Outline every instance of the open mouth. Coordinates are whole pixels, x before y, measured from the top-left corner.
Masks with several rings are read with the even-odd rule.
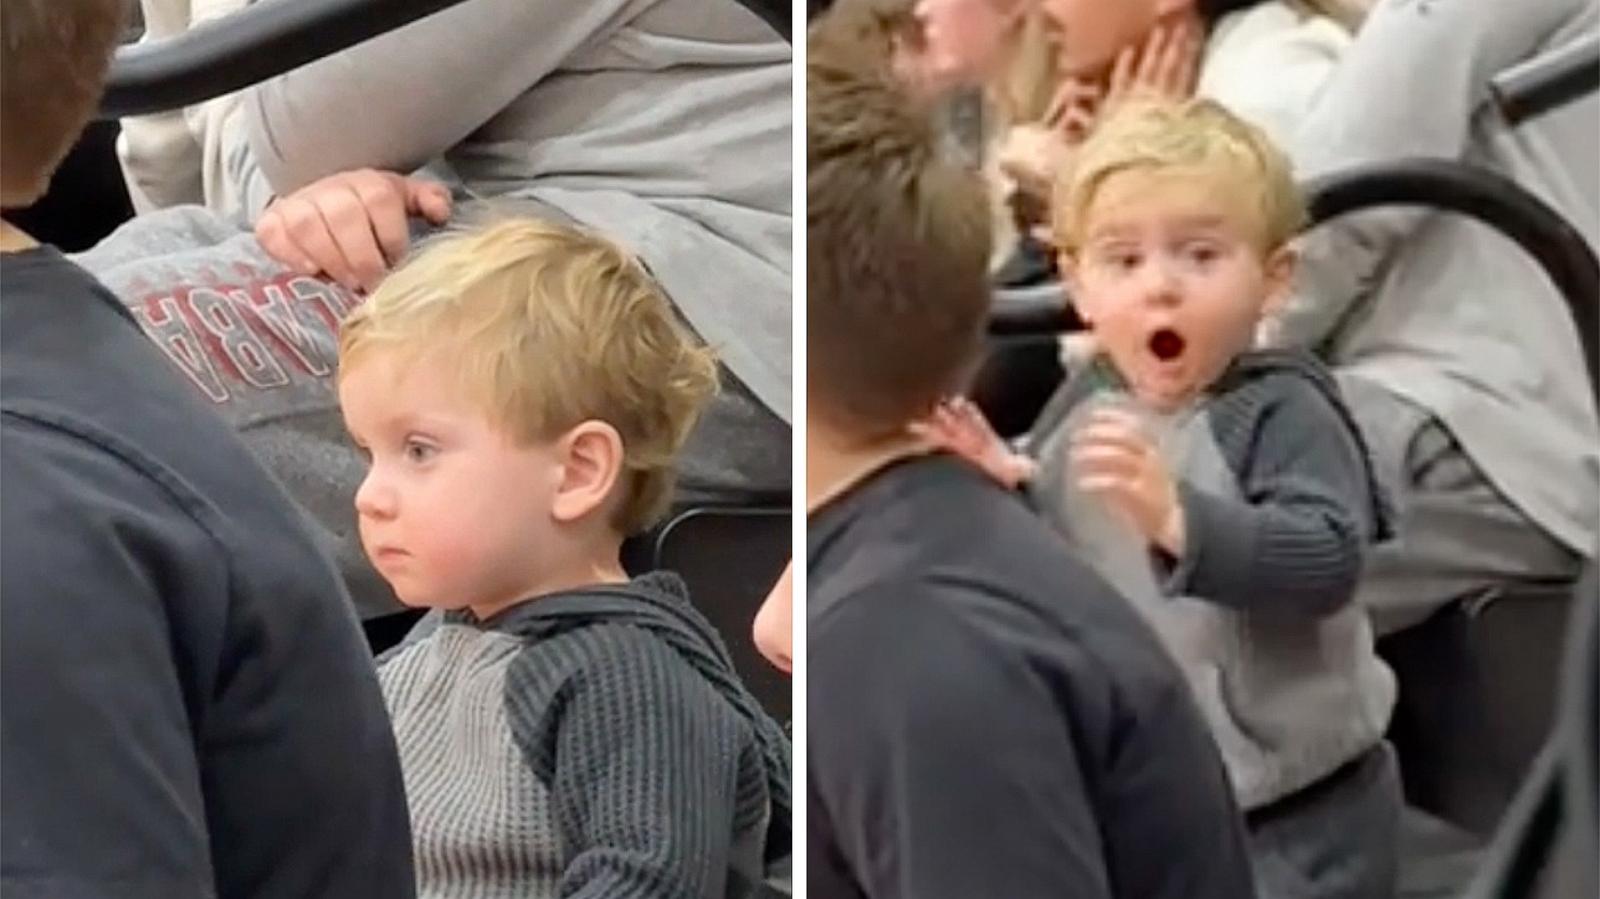
[[[1167,362],[1175,360],[1183,354],[1186,346],[1186,340],[1174,330],[1169,328],[1163,328],[1155,331],[1149,338],[1148,347],[1153,355],[1160,361]]]

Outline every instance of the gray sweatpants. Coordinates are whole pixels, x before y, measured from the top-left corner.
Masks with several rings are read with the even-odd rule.
[[[1395,754],[1387,742],[1383,742],[1317,783],[1265,807],[1246,813],[1249,853],[1259,899],[1394,899],[1398,885],[1398,859],[1402,798]]]
[[[1341,375],[1339,380],[1347,402],[1369,446],[1377,473],[1390,493],[1396,509],[1396,536],[1371,551],[1357,598],[1371,614],[1379,636],[1417,623],[1453,600],[1475,595],[1490,587],[1516,583],[1561,581],[1576,578],[1582,559],[1536,525],[1487,479],[1449,430],[1428,411],[1376,383],[1355,376]]]

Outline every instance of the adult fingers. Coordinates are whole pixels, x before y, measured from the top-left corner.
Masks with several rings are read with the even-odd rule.
[[[370,171],[361,173],[346,182],[365,209],[367,222],[381,252],[387,268],[396,265],[404,256],[409,244],[409,235],[405,189],[398,175]]]
[[[331,185],[317,195],[315,205],[342,261],[343,276],[330,267],[329,271],[347,287],[370,290],[378,284],[387,271],[387,263],[373,224],[372,217],[363,199],[346,180]]]
[[[407,209],[414,214],[419,214],[435,225],[443,225],[449,220],[452,210],[452,199],[448,188],[442,185],[420,179],[408,177],[404,179]]]
[[[320,269],[313,259],[289,235],[284,204],[297,202],[293,200],[278,199],[265,211],[255,227],[255,234],[264,251],[271,257],[304,275],[313,276],[319,273]]]
[[[290,237],[312,262],[319,273],[325,273],[343,286],[353,289],[360,281],[348,265],[321,212],[315,205],[307,201],[299,201],[286,217],[286,226]]]

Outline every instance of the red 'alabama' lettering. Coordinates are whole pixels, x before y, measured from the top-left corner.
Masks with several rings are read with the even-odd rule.
[[[247,383],[262,390],[288,385],[289,380],[287,373],[233,308],[227,297],[216,289],[198,287],[190,290],[186,298],[197,319],[214,337],[212,342],[218,346],[239,377]]]
[[[278,341],[302,369],[313,376],[323,377],[331,374],[333,357],[336,350],[336,337],[333,329],[303,303],[291,301],[280,284],[268,283],[250,291],[232,290],[229,294],[241,311],[252,310],[267,333]]]
[[[317,299],[332,318],[328,322],[336,335],[346,315],[359,304],[359,300],[341,288],[311,277],[299,276],[290,281],[290,288],[297,298],[304,300]]]
[[[229,393],[213,368],[201,343],[180,314],[174,297],[169,295],[149,296],[130,304],[131,311],[149,337],[204,394],[215,403],[225,403],[229,398]]]

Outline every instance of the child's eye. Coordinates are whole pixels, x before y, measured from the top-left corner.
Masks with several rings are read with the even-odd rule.
[[[1118,251],[1114,250],[1105,252],[1102,256],[1102,261],[1105,266],[1119,272],[1126,272],[1137,268],[1141,261],[1141,256],[1135,251]]]
[[[412,437],[405,442],[403,450],[406,460],[418,464],[429,461],[437,451],[436,447]]]
[[[1189,260],[1200,265],[1207,265],[1217,260],[1222,255],[1217,247],[1210,245],[1190,245],[1187,253]]]

